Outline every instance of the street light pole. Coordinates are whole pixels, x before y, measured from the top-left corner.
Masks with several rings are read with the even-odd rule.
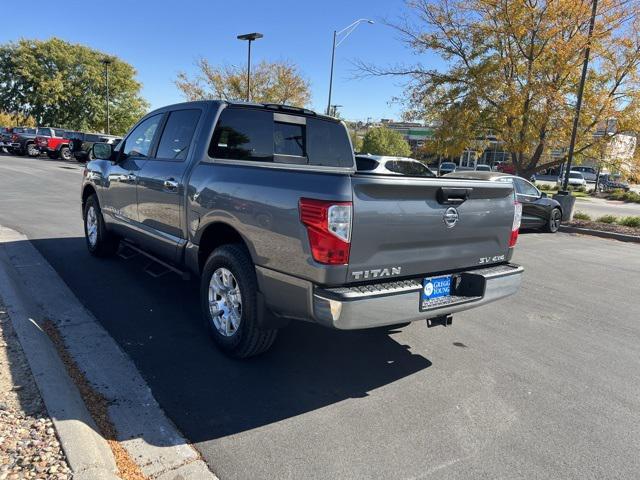
[[[588,32],[585,54],[581,75],[577,98],[576,109],[574,118],[567,163],[565,171],[565,176],[563,184],[563,189],[566,193],[568,189],[568,183],[575,146],[580,113],[581,109],[583,94],[588,68],[590,53],[590,45],[595,22],[598,0],[592,0],[592,10]]]
[[[331,62],[330,75],[329,92],[326,113],[328,115],[330,115],[331,109],[331,105],[332,87],[334,67],[335,51],[338,46],[355,30],[360,23],[365,22],[371,24],[375,23],[371,20],[362,18],[355,21],[343,29],[339,31],[334,30],[333,35],[332,53]],[[337,43],[337,37],[346,32],[346,33],[342,39]]]
[[[106,114],[106,134],[110,134],[110,122],[109,89],[109,66],[112,62],[112,60],[108,58],[104,58],[102,61],[105,67],[105,88],[106,86],[105,92]]]
[[[337,33],[334,29],[333,36],[333,41],[331,61],[330,76],[329,91],[327,109],[326,114],[329,115],[330,111],[332,91],[333,74],[334,68],[334,63],[335,55],[336,41]]]
[[[250,80],[251,58],[251,42],[259,38],[263,38],[263,34],[256,32],[252,33],[237,36],[237,39],[244,40],[248,41],[248,49],[247,72],[247,78],[246,101],[250,101]]]

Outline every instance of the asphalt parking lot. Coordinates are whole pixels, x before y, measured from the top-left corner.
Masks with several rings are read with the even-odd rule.
[[[74,163],[0,155],[0,224],[24,232],[84,304],[132,358],[163,408],[221,479],[292,478],[550,478],[640,478],[640,246],[591,237],[529,233],[521,236],[514,261],[526,267],[524,285],[516,297],[456,316],[452,327],[427,329],[422,321],[401,328],[354,332],[335,332],[299,322],[283,330],[274,348],[265,355],[243,362],[228,360],[211,345],[201,326],[196,285],[170,274],[155,279],[144,271],[147,262],[139,258],[99,260],[89,257],[84,244],[79,202],[81,167]]]

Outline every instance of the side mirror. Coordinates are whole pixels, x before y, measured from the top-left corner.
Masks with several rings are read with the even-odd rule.
[[[546,198],[548,197],[547,193],[543,192],[540,192],[540,197],[542,198]]]
[[[95,159],[107,160],[111,160],[113,152],[113,148],[111,144],[105,143],[95,143],[92,147],[92,154]]]

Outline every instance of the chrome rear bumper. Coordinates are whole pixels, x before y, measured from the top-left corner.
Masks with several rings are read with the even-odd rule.
[[[423,280],[419,278],[407,280],[349,287],[330,288],[324,289],[316,287],[313,292],[313,318],[316,322],[328,327],[339,329],[361,329],[415,321],[447,315],[477,307],[513,294],[519,289],[524,268],[513,263],[456,273],[460,280],[453,295],[442,301],[432,303],[423,312],[419,308],[420,293]]]

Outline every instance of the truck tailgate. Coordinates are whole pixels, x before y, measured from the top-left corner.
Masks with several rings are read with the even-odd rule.
[[[514,199],[512,185],[487,181],[432,178],[385,177],[359,174],[352,177],[353,193],[353,221],[350,257],[347,278],[348,283],[430,274],[502,262],[506,260],[514,213]],[[455,208],[459,219],[454,223],[455,211],[449,211],[448,224],[444,221],[448,208]],[[456,198],[463,192],[469,196],[459,205]]]

